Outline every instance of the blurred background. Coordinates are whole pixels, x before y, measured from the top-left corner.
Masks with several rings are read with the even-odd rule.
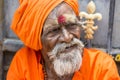
[[[120,4],[120,0],[93,0],[95,2],[96,6],[96,12],[98,12],[102,14],[103,19],[100,21],[95,20],[95,25],[98,25],[98,29],[99,30],[95,31],[94,38],[95,39],[91,40],[91,43],[86,43],[88,42],[84,39],[84,35],[83,31],[82,34],[81,41],[82,39],[84,43],[89,44],[93,47],[102,50],[107,53],[108,53],[113,56],[113,58],[115,61],[117,65],[119,73],[120,73]],[[11,61],[13,57],[17,50],[23,46],[23,44],[16,36],[11,30],[10,27],[13,15],[14,15],[14,11],[18,8],[19,4],[18,0],[0,0],[0,80],[5,80],[6,74],[9,67]],[[86,10],[87,4],[92,0],[78,0],[79,1],[80,9],[79,7],[81,13],[83,11],[87,12]]]

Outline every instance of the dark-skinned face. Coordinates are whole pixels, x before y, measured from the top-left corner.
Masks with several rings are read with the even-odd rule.
[[[42,38],[43,44],[43,48],[44,48],[48,49],[45,51],[51,51],[57,43],[61,43],[66,42],[67,43],[71,42],[71,41],[74,37],[80,39],[80,27],[77,26],[76,23],[72,23],[63,25],[55,24],[55,20],[50,19],[51,21],[50,20],[51,24],[48,24],[47,28],[45,25],[44,29],[45,28],[43,32]]]
[[[80,49],[81,45],[83,47],[79,41],[80,37],[80,28],[77,24],[78,19],[77,18],[76,16],[68,5],[63,5],[65,6],[61,6],[58,11],[58,14],[55,15],[54,18],[50,17],[47,18],[43,28],[43,32],[41,38],[42,36],[42,46],[43,46],[42,50],[42,54],[45,60],[49,61],[45,63],[53,62],[52,63],[54,66],[54,70],[55,68],[56,74],[58,72],[58,75],[63,76],[61,75],[73,73],[74,71],[79,69],[80,67],[81,61],[82,63],[81,58],[81,53]],[[63,60],[63,64],[68,61],[68,62],[71,61],[69,62],[71,63],[67,64],[71,66],[69,70],[71,70],[71,72],[69,72],[65,71],[66,69],[64,69],[64,64],[63,66],[63,70],[60,70],[64,72],[65,73],[59,73],[60,72],[58,68],[63,65],[60,65],[60,66],[56,65],[56,63],[60,63],[62,62],[57,60]],[[77,68],[75,67],[73,71],[72,66],[73,68],[75,64],[77,67]],[[68,55],[64,55],[65,54],[69,54]],[[74,59],[77,58],[77,60]],[[73,63],[76,62],[78,63]],[[79,47],[78,45],[79,43]],[[62,55],[60,54],[64,54]],[[65,67],[67,68],[67,66]]]
[[[77,20],[78,20],[76,16],[71,10],[66,7],[65,8],[64,6],[60,8],[58,12],[59,14],[56,15],[56,18],[50,18],[46,19],[46,20],[45,24],[43,28],[42,41],[43,49],[44,47],[46,51],[51,51],[57,43],[62,43],[64,42],[69,43],[74,37],[80,39],[80,28],[77,24]],[[74,16],[74,21],[72,22],[73,21],[68,21],[68,19],[65,23],[65,24],[62,25],[58,23],[58,19],[62,14],[62,16],[67,15]]]

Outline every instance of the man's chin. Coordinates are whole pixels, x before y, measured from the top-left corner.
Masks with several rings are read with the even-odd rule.
[[[76,71],[79,70],[82,63],[82,58],[80,50],[75,49],[77,50],[73,50],[71,51],[66,53],[62,53],[62,54],[58,56],[60,57],[58,57],[53,61],[54,69],[57,75],[60,76],[68,75],[72,74]]]

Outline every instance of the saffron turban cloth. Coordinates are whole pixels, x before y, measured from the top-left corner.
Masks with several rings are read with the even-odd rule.
[[[52,10],[58,5],[62,2],[64,2],[71,6],[71,7],[74,11],[77,16],[79,13],[78,7],[78,3],[77,0],[19,0],[20,4],[20,5],[16,11],[13,18],[11,26],[12,29],[15,33],[25,45],[35,50],[40,50],[42,48],[41,39],[42,28],[47,17]]]

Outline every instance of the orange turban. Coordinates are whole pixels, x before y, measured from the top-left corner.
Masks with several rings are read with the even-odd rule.
[[[45,21],[45,20],[51,11],[59,4],[64,1],[65,2],[72,7],[72,8],[75,12],[77,16],[79,12],[78,9],[78,4],[77,0],[19,0],[20,4],[19,8],[16,11],[14,15],[11,27],[12,29],[16,34],[23,42],[25,45],[31,48],[36,50],[40,50],[42,47],[41,40],[41,36],[40,38],[41,34],[43,25]]]

